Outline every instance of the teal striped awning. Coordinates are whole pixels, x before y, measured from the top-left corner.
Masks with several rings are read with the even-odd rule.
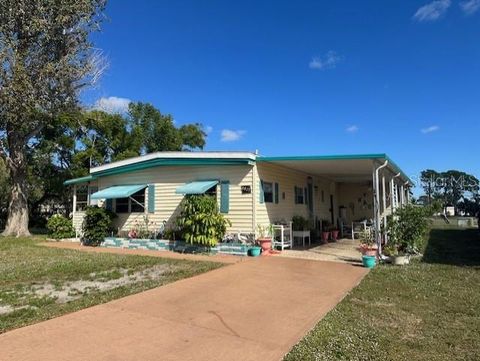
[[[196,181],[185,184],[177,188],[176,191],[177,194],[203,194],[211,188],[215,186],[219,183],[217,180],[211,180],[209,181]]]
[[[101,190],[95,193],[91,194],[90,199],[109,199],[126,198],[141,190],[147,187],[146,183],[141,185],[121,185],[109,187]]]

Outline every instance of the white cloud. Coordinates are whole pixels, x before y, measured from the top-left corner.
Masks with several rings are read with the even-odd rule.
[[[435,0],[430,3],[423,6],[419,8],[413,16],[413,19],[420,22],[429,21],[433,21],[437,20],[445,14],[451,4],[451,0]]]
[[[436,125],[432,125],[432,126],[425,128],[421,129],[421,132],[424,134],[426,134],[438,131],[440,128],[440,127]]]
[[[99,99],[95,102],[94,109],[105,111],[105,112],[114,114],[115,113],[125,113],[128,111],[128,107],[131,102],[130,99],[112,96],[107,98],[103,97]]]
[[[346,131],[346,132],[350,133],[354,133],[358,131],[359,129],[359,127],[355,125],[352,125],[350,126],[345,129]]]
[[[243,137],[246,133],[246,131],[242,130],[235,130],[223,129],[221,132],[221,141],[224,142],[228,142],[237,141]]]
[[[204,130],[206,134],[209,134],[213,131],[213,127],[211,126],[206,126],[204,129]]]
[[[480,0],[469,0],[465,1],[460,2],[460,6],[463,12],[467,15],[471,15],[478,11],[480,8]]]
[[[309,63],[309,67],[310,69],[321,70],[331,69],[335,68],[338,63],[342,60],[343,60],[343,56],[338,55],[335,51],[331,50],[327,52],[325,56],[321,57],[314,57]]]

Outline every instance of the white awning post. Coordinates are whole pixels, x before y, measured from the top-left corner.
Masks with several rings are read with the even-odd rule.
[[[375,216],[374,217],[375,237],[378,249],[377,250],[377,254],[380,255],[381,253],[381,243],[382,239],[381,235],[380,218],[381,220],[380,207],[379,181],[379,173],[381,169],[385,168],[388,164],[388,159],[383,164],[377,167],[374,172],[374,212]]]
[[[382,203],[383,221],[384,231],[385,243],[387,243],[387,235],[386,231],[387,225],[387,217],[386,210],[387,212],[386,192],[386,181],[385,176],[386,175],[382,174]]]
[[[401,184],[400,189],[400,207],[403,207],[405,204],[405,191],[404,184]]]

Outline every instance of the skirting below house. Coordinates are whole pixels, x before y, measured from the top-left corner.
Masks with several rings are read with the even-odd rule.
[[[158,239],[160,240],[150,239],[131,239],[125,238],[108,237],[101,243],[101,247],[112,248],[139,249],[147,250],[168,251],[173,251],[183,253],[196,253],[225,254],[247,256],[250,246],[240,243],[219,243],[214,247],[210,247],[189,244],[183,241],[177,241]]]

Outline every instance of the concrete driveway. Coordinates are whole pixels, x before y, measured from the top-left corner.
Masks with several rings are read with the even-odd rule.
[[[0,360],[77,360],[81,361],[106,360],[116,361],[143,360],[242,360],[279,360],[331,309],[366,275],[366,269],[346,264],[275,257],[259,257],[141,293],[0,335]]]

